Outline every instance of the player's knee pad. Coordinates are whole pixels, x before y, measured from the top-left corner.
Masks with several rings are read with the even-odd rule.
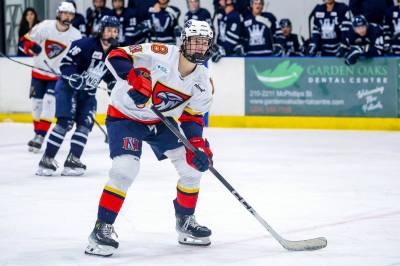
[[[61,134],[65,135],[68,131],[72,129],[73,125],[73,121],[67,118],[65,118],[61,117],[63,118],[58,118],[57,121],[56,125],[53,130]]]
[[[46,93],[43,98],[43,107],[41,115],[41,118],[50,121],[54,118],[55,114],[55,108],[56,100],[54,95]]]
[[[85,127],[87,126],[78,125],[76,129],[76,132],[80,132],[86,135],[86,136],[91,132],[91,128]]]
[[[188,188],[198,188],[200,183],[201,173],[189,165],[186,160],[186,151],[183,146],[176,149],[167,151],[165,154],[171,161],[174,165],[180,177],[178,184],[183,187]]]
[[[112,167],[109,172],[110,179],[106,185],[117,189],[121,191],[126,193],[126,192],[133,182],[137,175],[139,171],[140,167],[140,160],[138,157],[131,155],[122,155],[113,158]]]
[[[43,101],[42,99],[32,98],[32,115],[33,119],[37,121],[40,120],[41,115],[42,111],[42,107]]]

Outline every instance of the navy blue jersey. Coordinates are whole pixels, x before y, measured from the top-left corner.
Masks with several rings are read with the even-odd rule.
[[[180,10],[176,7],[172,6],[168,6],[167,8],[161,10],[160,12],[155,12],[151,7],[150,10],[148,24],[149,29],[150,27],[150,42],[157,42],[171,44],[176,44],[176,31],[178,31],[178,20],[180,16]]]
[[[189,20],[192,19],[202,21],[206,21],[213,29],[212,21],[210,13],[207,9],[201,8],[200,8],[195,12],[188,11],[185,15],[184,19],[184,23]]]
[[[120,46],[126,46],[143,42],[145,39],[145,37],[140,30],[138,26],[138,9],[124,8],[121,14],[117,14],[116,10],[114,10],[112,15],[118,18],[120,22],[119,36],[119,40]]]
[[[387,10],[384,20],[384,27],[383,25],[385,43],[391,46],[392,52],[395,55],[400,55],[400,45],[399,41],[400,29],[400,8],[399,6],[395,6]]]
[[[276,29],[276,19],[271,21],[271,16],[267,13],[262,13],[258,16],[254,16],[251,12],[247,12],[243,20],[243,43],[246,55],[271,55],[273,48],[273,30],[271,29]]]
[[[315,44],[322,53],[328,55],[335,55],[338,51],[341,43],[343,39],[343,34],[349,31],[352,26],[351,23],[351,13],[347,5],[339,2],[335,2],[333,10],[329,13],[326,9],[326,4],[317,5],[314,10],[312,18],[313,21],[312,26],[312,33],[311,42]]]
[[[301,48],[298,35],[296,34],[291,34],[287,36],[286,37],[282,35],[281,35],[276,38],[276,42],[280,50],[280,55],[283,56],[301,56],[302,54]]]
[[[242,33],[242,25],[243,19],[239,12],[233,11],[228,14],[223,13],[225,12],[220,12],[216,15],[218,28],[217,44],[223,47],[225,51],[226,55],[230,55],[233,53],[234,49],[240,42],[240,37]]]
[[[386,10],[390,8],[394,5],[393,0],[350,0],[349,2],[349,6],[354,16],[359,15],[364,15],[368,21],[368,22],[377,24],[382,25]]]
[[[383,48],[384,42],[382,29],[378,26],[374,24],[368,24],[368,30],[366,36],[362,37],[359,35],[352,29],[345,35],[344,40],[344,45],[350,48],[355,48],[362,52],[361,55],[369,57],[379,56],[383,55]]]
[[[112,14],[112,10],[106,7],[99,9],[88,8],[86,12],[86,23],[87,21],[86,27],[87,31],[86,35],[89,37],[95,36],[96,35],[98,31],[100,26],[100,22],[103,17],[107,15],[111,16]]]
[[[128,7],[138,9],[139,16],[138,19],[138,23],[148,19],[149,17],[149,9],[153,7],[158,1],[159,0],[129,0],[128,3]]]
[[[85,19],[83,15],[79,13],[76,13],[74,19],[72,21],[72,26],[79,30],[81,32],[82,36],[86,36],[86,31],[87,33],[86,27],[86,23]]]
[[[85,38],[72,42],[69,50],[66,56],[62,60],[60,68],[61,73],[66,76],[70,76],[73,74],[77,74],[81,76],[85,79],[85,85],[81,88],[90,95],[94,95],[99,84],[108,71],[104,61],[107,55],[104,51],[100,42],[99,38],[93,37]]]

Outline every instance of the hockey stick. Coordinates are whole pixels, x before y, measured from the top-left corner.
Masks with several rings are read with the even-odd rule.
[[[295,251],[316,250],[324,248],[327,246],[327,239],[323,237],[316,238],[304,240],[294,241],[289,240],[285,239],[278,234],[239,194],[225,179],[212,165],[208,168],[214,176],[224,185],[243,206],[259,221],[284,248],[291,251]],[[151,109],[160,119],[172,132],[175,135],[181,140],[185,147],[193,152],[197,150],[188,140],[185,136],[183,136],[179,130],[154,106],[152,106]]]

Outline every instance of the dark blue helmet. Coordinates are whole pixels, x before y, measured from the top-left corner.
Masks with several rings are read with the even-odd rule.
[[[288,27],[292,27],[292,24],[290,20],[286,18],[282,19],[281,19],[279,23],[279,24],[281,28]]]
[[[366,18],[364,18],[366,17],[362,15],[358,15],[354,17],[352,23],[352,25],[355,29],[355,27],[368,26],[368,22]]]
[[[106,27],[114,27],[119,29],[120,25],[120,23],[117,17],[113,16],[109,16],[107,15],[103,17],[100,22],[99,33],[100,35],[103,32]]]

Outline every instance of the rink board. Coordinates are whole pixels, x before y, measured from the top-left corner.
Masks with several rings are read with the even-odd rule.
[[[349,130],[381,130],[396,131],[400,130],[400,118],[371,118],[323,117],[294,117],[272,116],[209,116],[209,127],[230,128],[275,128],[298,129],[326,129]],[[32,118],[30,114],[0,114],[0,122],[31,122]],[[97,120],[100,124],[104,124],[105,114],[97,114]]]

